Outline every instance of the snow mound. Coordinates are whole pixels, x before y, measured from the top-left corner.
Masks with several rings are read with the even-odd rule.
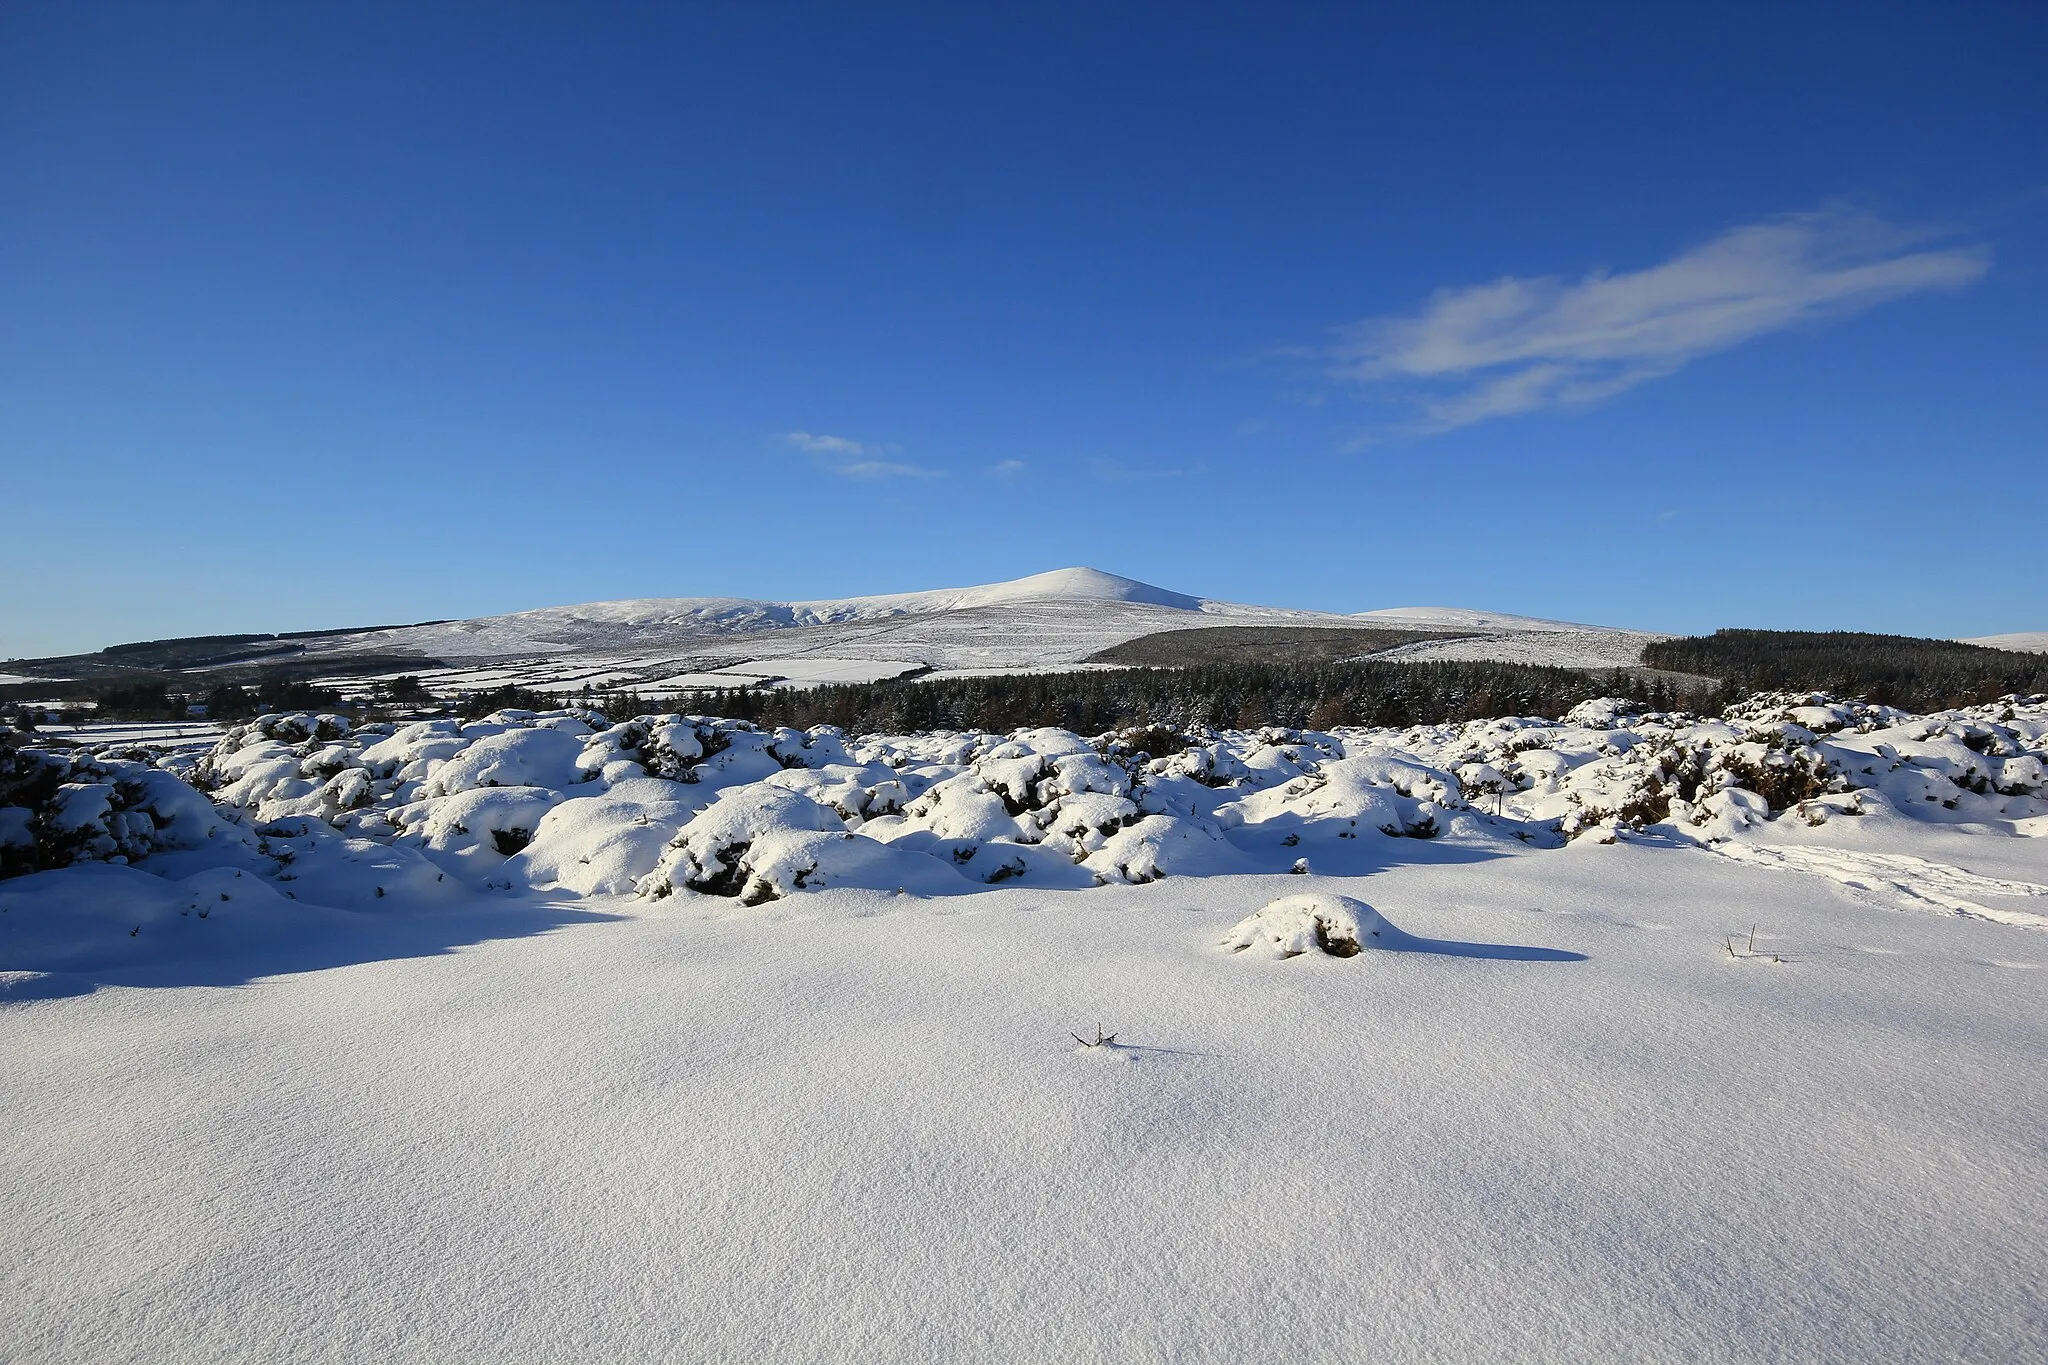
[[[791,836],[808,833],[844,833],[840,818],[828,807],[786,787],[751,785],[721,797],[681,829],[641,889],[643,894],[659,897],[683,888],[723,895],[736,895],[750,904],[782,895],[784,880],[800,889],[805,883],[789,864],[797,860],[772,857],[770,845],[789,843]],[[762,855],[753,855],[757,843],[763,846]]]
[[[1373,907],[1355,898],[1331,893],[1305,893],[1275,899],[1233,927],[1220,943],[1235,953],[1258,948],[1279,959],[1293,958],[1314,951],[1337,957],[1355,956],[1392,928]]]
[[[694,815],[693,803],[683,799],[690,789],[677,783],[650,778],[628,778],[601,795],[577,797],[549,809],[539,820],[530,844],[511,859],[505,873],[539,890],[563,889],[582,895],[628,894],[658,866],[671,840]]]
[[[1101,848],[1087,858],[1087,865],[1102,883],[1142,884],[1167,876],[1209,876],[1251,871],[1253,866],[1243,853],[1225,838],[1222,832],[1212,821],[1151,814],[1106,840]]]

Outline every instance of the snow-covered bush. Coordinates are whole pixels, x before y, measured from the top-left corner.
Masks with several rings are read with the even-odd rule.
[[[219,835],[226,824],[213,804],[174,774],[131,760],[99,758],[83,751],[52,750],[0,744],[0,876],[11,876],[84,862],[132,861],[162,850],[196,848]]]
[[[263,717],[232,729],[188,771],[203,796],[172,773],[132,759],[11,747],[0,751],[0,868],[12,873],[96,858],[191,858],[194,845],[261,843],[274,868],[377,866],[364,875],[334,873],[351,896],[458,883],[656,897],[701,893],[757,902],[828,884],[947,895],[993,883],[1062,888],[1312,865],[1363,870],[1416,854],[1415,838],[1498,848],[1623,840],[1643,831],[1704,842],[1735,839],[1786,817],[1808,826],[1845,818],[1900,818],[2032,833],[2048,815],[2048,698],[2028,697],[1922,716],[1818,694],[1764,694],[1708,719],[1609,699],[1580,703],[1563,719],[1505,718],[1404,729],[1206,731],[1168,743],[1155,733],[1085,738],[1059,729],[864,736],[855,740],[831,728],[765,731],[745,722],[670,713],[608,726],[586,712],[501,711],[481,718],[363,726],[309,712]]]
[[[1293,958],[1313,951],[1337,957],[1352,957],[1393,931],[1373,907],[1352,897],[1328,893],[1306,893],[1275,899],[1236,925],[1221,939],[1221,946],[1238,953],[1255,948],[1277,958]]]

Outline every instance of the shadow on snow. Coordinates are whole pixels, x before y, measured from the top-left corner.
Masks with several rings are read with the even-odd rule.
[[[1574,951],[1530,946],[1486,943],[1421,937],[1388,927],[1382,930],[1372,943],[1372,948],[1379,951],[1432,954],[1455,957],[1536,962],[1581,962],[1590,960],[1588,955]]]
[[[623,918],[537,898],[495,903],[485,896],[442,908],[366,912],[288,903],[237,919],[223,911],[207,919],[160,913],[128,930],[132,912],[113,913],[118,884],[88,888],[94,895],[40,906],[15,899],[0,916],[0,1004],[88,994],[102,986],[154,988],[193,986],[235,987],[270,977],[399,959],[438,956],[494,940],[536,936],[572,926]]]

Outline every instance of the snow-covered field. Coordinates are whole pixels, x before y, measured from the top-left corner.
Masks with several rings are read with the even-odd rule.
[[[224,728],[220,724],[206,721],[146,722],[91,722],[75,725],[51,724],[40,726],[37,732],[43,738],[97,747],[111,745],[144,746],[157,751],[199,752],[211,748],[220,738]]]
[[[1373,610],[1356,614],[1359,620],[1393,629],[1450,631],[1463,637],[1436,642],[1417,642],[1387,651],[1379,657],[1412,661],[1498,661],[1568,668],[1624,668],[1640,665],[1645,645],[1666,637],[1654,633],[1457,608],[1423,607]]]
[[[268,717],[161,767],[81,754],[18,764],[0,814],[0,851],[82,862],[0,882],[1,1207],[0,1358],[31,1360],[2026,1360],[2048,1355],[2038,1269],[2047,1253],[2048,699],[1919,716],[1822,698],[1765,696],[1710,722],[1590,702],[1566,718],[1378,731],[1217,733],[1161,755],[1053,731],[852,738],[670,716],[605,728],[570,712],[349,731],[336,717]]]

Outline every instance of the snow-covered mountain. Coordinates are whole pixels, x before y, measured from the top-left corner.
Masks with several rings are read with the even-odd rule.
[[[1458,609],[1431,608],[1351,615],[1234,603],[1187,594],[1088,567],[1070,567],[999,583],[905,593],[794,601],[715,597],[644,598],[554,607],[483,618],[333,635],[303,642],[307,655],[333,657],[332,684],[367,686],[372,678],[409,670],[448,687],[486,687],[509,683],[554,691],[633,686],[657,692],[752,682],[863,681],[915,672],[1010,671],[1081,666],[1100,652],[1149,635],[1193,628],[1243,626],[1397,630],[1445,637],[1406,644],[1403,653],[1422,658],[1502,658],[1580,666],[1625,666],[1636,663],[1648,634]],[[350,668],[350,660],[375,657],[374,671]],[[420,658],[419,667],[393,664],[393,656]]]
[[[409,649],[450,658],[475,659],[563,651],[595,646],[683,644],[758,632],[854,625],[1012,608],[1027,604],[1045,610],[1069,609],[1078,618],[1108,605],[1147,608],[1164,613],[1205,613],[1224,616],[1322,616],[1318,613],[1280,612],[1204,600],[1090,568],[1073,567],[994,584],[903,593],[801,601],[706,597],[628,599],[540,609],[484,618],[381,630],[333,638],[324,647],[343,651]]]

